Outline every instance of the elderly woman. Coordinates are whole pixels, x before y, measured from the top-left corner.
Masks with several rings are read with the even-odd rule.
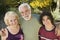
[[[9,11],[5,14],[4,21],[7,26],[6,28],[1,30],[0,32],[1,38],[1,40],[23,40],[23,33],[20,25],[18,21],[19,19],[18,15],[14,12],[13,11]]]

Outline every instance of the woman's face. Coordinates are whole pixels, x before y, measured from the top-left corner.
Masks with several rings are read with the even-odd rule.
[[[18,21],[16,17],[14,16],[10,16],[12,17],[9,17],[8,21],[9,25],[13,26],[14,25],[18,25]]]
[[[48,26],[52,24],[50,18],[47,16],[43,16],[42,20],[43,24],[43,25]]]

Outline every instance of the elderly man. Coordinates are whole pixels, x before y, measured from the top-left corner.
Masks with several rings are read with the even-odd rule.
[[[32,15],[31,14],[31,9],[29,5],[27,4],[29,3],[25,3],[21,4],[18,8],[18,9],[23,19],[19,20],[21,21],[21,26],[23,30],[24,34],[24,40],[38,40],[38,32],[40,25],[37,19],[38,18],[36,18]]]

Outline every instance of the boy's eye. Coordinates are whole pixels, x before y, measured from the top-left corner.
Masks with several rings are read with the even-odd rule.
[[[42,21],[45,21],[45,19],[42,19]]]
[[[49,19],[51,18],[46,18]]]

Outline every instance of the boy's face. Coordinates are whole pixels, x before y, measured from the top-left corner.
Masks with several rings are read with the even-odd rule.
[[[51,21],[48,16],[43,16],[42,21],[45,26],[48,26],[52,24]]]
[[[22,7],[21,10],[21,16],[26,20],[30,20],[31,18],[31,10],[26,7]]]

